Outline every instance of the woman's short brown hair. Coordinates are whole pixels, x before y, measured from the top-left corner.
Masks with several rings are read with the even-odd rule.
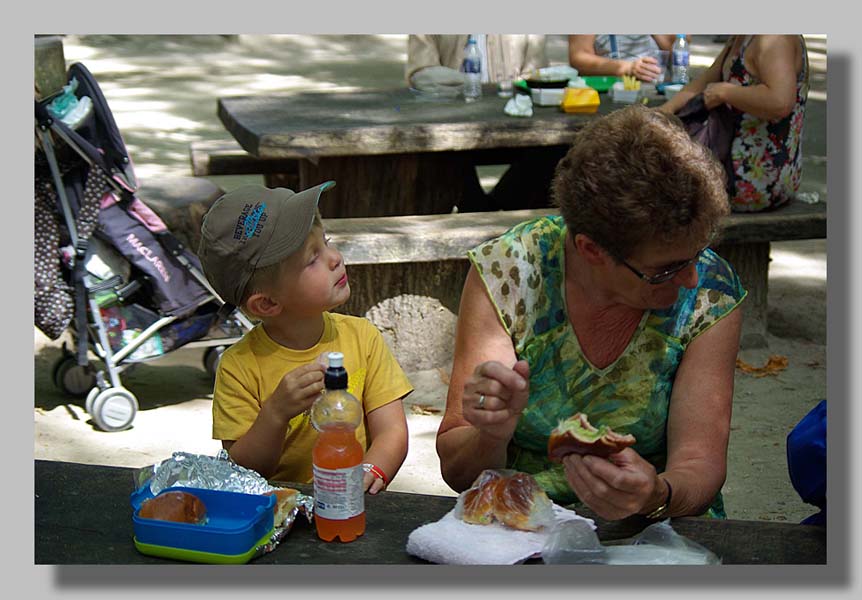
[[[629,258],[644,242],[655,241],[672,243],[684,240],[705,244],[714,240],[719,233],[722,217],[730,213],[723,168],[707,148],[691,139],[676,117],[637,104],[615,111],[590,123],[577,133],[572,146],[557,166],[552,186],[552,196],[571,234],[584,233],[618,260]]]

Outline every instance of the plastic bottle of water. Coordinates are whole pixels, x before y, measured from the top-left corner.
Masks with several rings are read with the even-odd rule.
[[[329,366],[324,373],[325,393],[314,402],[311,409],[311,424],[320,432],[312,451],[313,481],[315,504],[315,520],[318,536],[325,541],[332,541],[337,537],[342,542],[349,542],[364,534],[366,524],[363,487],[364,471],[362,465],[364,451],[354,432],[363,418],[361,403],[347,391],[348,375],[343,366],[343,353],[331,351],[328,355]]]
[[[482,93],[481,80],[481,55],[475,39],[471,34],[465,47],[462,69],[465,74],[464,95],[466,101],[471,102],[476,100],[481,97]]]
[[[689,79],[688,72],[690,52],[689,49],[689,44],[685,37],[685,34],[678,34],[672,48],[672,79],[674,83],[688,84]]]

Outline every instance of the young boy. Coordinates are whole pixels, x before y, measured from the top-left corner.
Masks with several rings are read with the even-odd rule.
[[[356,436],[366,449],[365,491],[375,494],[385,487],[404,462],[408,444],[407,425],[401,399],[414,390],[377,329],[366,319],[327,312],[347,302],[351,292],[342,256],[328,241],[317,208],[320,193],[335,184],[330,181],[298,193],[284,188],[271,189],[257,185],[244,186],[227,193],[214,203],[204,218],[199,254],[205,275],[224,301],[239,308],[261,322],[223,353],[217,370],[213,398],[213,438],[220,439],[234,461],[274,481],[312,482],[311,452],[318,435],[310,422],[309,409],[324,388],[324,365],[320,355],[333,351],[342,352],[349,379],[349,391],[362,403],[365,416]]]

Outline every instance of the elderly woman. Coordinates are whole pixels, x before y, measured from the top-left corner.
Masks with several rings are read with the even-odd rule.
[[[723,50],[709,68],[657,110],[675,114],[692,98],[702,92],[705,107],[710,109],[723,104],[728,105],[739,117],[731,148],[734,182],[731,204],[733,211],[749,212],[775,208],[788,202],[799,190],[802,166],[802,137],[805,109],[809,88],[809,73],[807,51],[803,37],[799,35],[736,35],[730,37]]]
[[[558,166],[553,185],[554,200],[562,213],[526,222],[470,251],[472,265],[464,285],[457,330],[454,363],[445,414],[436,437],[443,478],[456,491],[467,489],[483,469],[504,467],[531,473],[557,503],[582,502],[604,519],[619,519],[637,513],[657,517],[705,514],[725,517],[720,491],[725,479],[734,372],[741,321],[737,308],[746,294],[731,266],[708,247],[718,233],[721,218],[729,212],[721,167],[704,147],[691,140],[674,117],[640,106],[630,106],[588,124]],[[568,455],[560,466],[547,460],[548,435],[558,423],[579,411],[593,422],[636,437],[637,444],[609,457]]]

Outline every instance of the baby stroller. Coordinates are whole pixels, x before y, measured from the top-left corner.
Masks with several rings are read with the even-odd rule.
[[[57,94],[36,100],[34,313],[36,326],[52,340],[69,330],[75,351],[65,348],[53,371],[54,383],[67,394],[86,398],[85,407],[101,430],[118,431],[130,427],[139,407],[135,395],[121,384],[120,374],[134,364],[153,360],[181,347],[205,346],[204,367],[214,376],[220,354],[253,325],[241,312],[225,305],[204,277],[197,257],[169,232],[163,221],[136,196],[137,183],[127,150],[105,99],[94,77],[78,62],[68,69],[68,84]],[[104,364],[104,369],[96,368],[89,360],[88,350],[92,350]]]

